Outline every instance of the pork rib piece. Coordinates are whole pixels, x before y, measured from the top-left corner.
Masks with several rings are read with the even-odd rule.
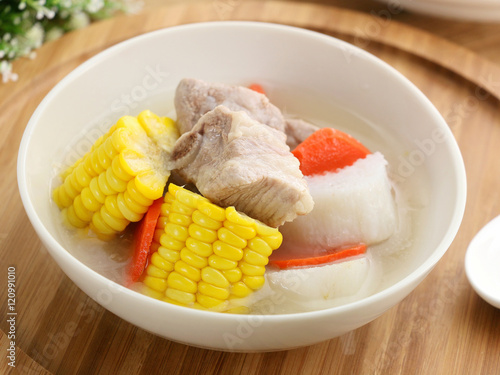
[[[175,108],[177,115],[177,124],[181,134],[190,131],[193,127],[204,114],[212,110],[219,105],[223,105],[233,111],[245,111],[250,117],[259,122],[281,131],[285,130],[285,121],[281,112],[277,107],[270,103],[266,96],[255,91],[241,86],[233,86],[220,83],[209,83],[195,79],[187,78],[181,80],[176,90],[174,101]]]
[[[223,106],[219,106],[203,115],[191,131],[182,135],[177,141],[172,154],[173,166],[187,182],[193,182],[201,193],[215,203],[223,207],[231,206],[253,218],[273,227],[277,227],[288,221],[292,221],[296,216],[306,214],[312,210],[314,204],[300,169],[298,160],[291,154],[285,142],[286,137],[284,133],[262,124],[248,116],[244,111],[234,112]]]
[[[301,119],[291,118],[287,118],[285,125],[285,133],[287,137],[286,142],[292,151],[302,142],[314,132],[320,128],[316,126]]]

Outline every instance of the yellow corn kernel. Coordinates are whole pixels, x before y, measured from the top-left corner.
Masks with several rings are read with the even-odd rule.
[[[169,184],[155,232],[152,248],[153,254],[146,274],[161,277],[168,283],[162,300],[194,308],[235,313],[248,311],[240,300],[263,286],[265,269],[270,254],[279,245],[276,240],[281,238],[276,228],[264,229],[263,224],[237,212],[233,206],[225,209],[217,206],[200,196],[173,184]],[[173,271],[166,277],[153,267],[157,267],[155,252],[164,260],[173,265]],[[267,241],[260,236],[259,231],[272,240]]]
[[[192,221],[200,226],[204,228],[210,229],[215,231],[219,229],[222,225],[220,221],[214,219],[198,210],[197,210],[193,212],[192,217]]]
[[[157,230],[160,230],[164,228],[168,222],[168,218],[163,216],[161,216],[158,221],[157,224]],[[163,232],[162,230],[161,233]]]
[[[176,200],[185,205],[191,208],[196,209],[198,205],[200,202],[207,201],[206,199],[199,195],[184,189],[183,189],[176,191],[176,197],[175,195]]]
[[[196,297],[194,293],[191,293],[171,288],[168,288],[165,293],[166,298],[167,297],[166,301],[171,302],[178,302],[176,303],[183,306],[188,305],[193,303],[196,301]],[[171,301],[167,300],[170,299]]]
[[[164,292],[167,288],[167,280],[165,279],[146,275],[144,278],[143,283],[150,288],[156,291],[160,292]]]
[[[172,203],[175,199],[176,195],[178,191],[184,190],[183,188],[177,185],[173,184],[169,184],[168,187],[168,194],[169,194],[174,198],[172,201]]]
[[[246,285],[243,281],[238,281],[232,285],[231,292],[231,294],[238,298],[242,298],[246,297],[251,294],[253,290]]]
[[[79,191],[75,189],[74,185],[71,182],[72,175],[71,175],[67,177],[62,185],[65,190],[67,195],[72,199],[73,199],[78,195]]]
[[[199,294],[195,297],[197,298],[197,302],[202,306],[208,309],[218,309],[222,311],[223,311],[227,308],[228,302],[223,300],[218,299],[213,297],[201,294]]]
[[[150,264],[147,269],[147,275],[158,278],[165,279],[168,277],[168,272],[163,269],[157,267],[153,264]]]
[[[176,200],[173,202],[172,202],[170,210],[173,212],[189,216],[191,216],[194,211],[194,209],[188,206],[187,206],[180,202]]]
[[[179,136],[179,132],[173,120],[165,117],[161,118],[150,111],[147,110],[140,113],[137,118],[140,123],[148,135],[154,139],[161,147],[169,151],[173,149],[175,141]]]
[[[121,215],[117,217],[110,213],[106,206],[102,206],[100,212],[101,216],[106,224],[111,227],[114,231],[119,232],[123,231],[129,223],[129,221],[127,220]]]
[[[280,232],[274,233],[276,234],[265,236],[261,236],[261,237],[272,249],[276,249],[277,248],[281,245],[283,238],[282,239],[282,235]]]
[[[235,283],[241,280],[242,276],[242,270],[239,268],[233,268],[235,269],[223,270],[222,272],[226,278],[227,278],[230,283]]]
[[[244,275],[242,278],[242,282],[250,288],[254,290],[255,290],[261,289],[265,282],[265,278],[262,276],[250,276]]]
[[[248,248],[253,250],[258,253],[265,256],[270,256],[273,250],[269,244],[260,237],[256,237],[248,241]]]
[[[164,235],[164,231],[163,228],[155,228],[155,229],[153,237],[153,243],[155,243],[159,245],[160,243],[161,236]]]
[[[235,268],[237,266],[237,262],[219,256],[214,254],[209,257],[208,261],[210,265],[214,268],[221,270],[227,270]]]
[[[116,231],[105,222],[100,212],[96,212],[92,217],[92,221],[91,222],[93,226],[93,230],[98,232],[99,233],[107,235],[112,235],[116,233]]]
[[[217,232],[213,230],[205,228],[197,224],[194,223],[190,225],[188,229],[190,237],[203,242],[208,243],[213,243],[216,239],[217,241]]]
[[[200,241],[189,237],[186,241],[186,247],[194,253],[199,256],[207,258],[213,253],[212,246],[211,244]]]
[[[154,171],[148,171],[140,173],[136,176],[135,181],[137,188],[145,197],[150,199],[155,200],[159,198],[163,195],[164,188],[167,182],[168,178],[165,174],[158,173]]]
[[[204,281],[200,281],[198,284],[198,290],[201,294],[222,300],[224,300],[228,299],[230,294],[228,288],[224,288],[216,286],[215,286]]]
[[[184,246],[184,242],[175,239],[168,235],[165,231],[161,231],[161,236],[159,240],[160,244],[164,247],[168,249],[174,250],[178,252],[180,252]]]
[[[243,258],[246,263],[253,265],[263,266],[267,265],[269,260],[267,256],[264,256],[255,251],[248,249],[244,251],[244,255]]]
[[[176,272],[171,272],[167,278],[168,288],[176,289],[188,293],[197,293],[197,283],[182,275]]]
[[[225,219],[226,214],[223,208],[219,207],[209,201],[201,203],[198,207],[198,210],[202,213],[211,218],[214,220],[221,222]]]
[[[121,213],[125,218],[131,222],[136,222],[142,220],[143,214],[147,211],[147,207],[136,206],[132,209],[130,205],[130,201],[126,199],[125,193],[119,193],[117,196],[117,204],[119,209]],[[136,210],[133,209],[136,208]]]
[[[211,267],[206,267],[202,269],[201,274],[201,279],[207,283],[211,284],[215,286],[225,288],[229,287],[230,283],[229,282],[222,272],[218,270]]]
[[[165,233],[172,238],[181,241],[185,242],[189,235],[188,230],[188,228],[182,226],[177,224],[169,223],[165,226]]]
[[[148,206],[148,207],[152,204],[154,200],[147,198],[143,195],[141,194],[137,188],[135,181],[135,179],[132,179],[128,181],[126,193],[125,191],[124,195],[128,197],[126,198],[131,201],[130,204],[135,204],[141,206]]]
[[[105,149],[107,147],[100,147],[94,151],[97,155],[97,159],[99,162],[104,171],[106,171],[111,165],[112,160],[108,155],[108,154]]]
[[[118,205],[117,196],[115,195],[111,195],[106,197],[104,202],[104,206],[108,211],[109,213],[115,217],[120,219],[124,219],[125,218],[121,212]]]
[[[112,190],[118,192],[123,192],[126,190],[127,186],[127,182],[119,178],[118,177],[113,170],[113,168],[108,168],[106,171],[105,176],[107,183]]]
[[[84,159],[82,163],[82,164],[87,174],[92,177],[94,177],[99,174],[97,174],[92,167],[92,161],[88,153],[85,157],[84,155]]]
[[[228,244],[224,242],[218,240],[213,243],[213,250],[215,254],[221,257],[226,258],[233,261],[238,261],[242,259],[243,257],[243,249]]]
[[[95,174],[95,175],[99,175],[101,173],[105,170],[98,159],[99,157],[97,150],[94,151],[96,152],[92,152],[89,156],[91,162],[91,166]]]
[[[179,135],[172,120],[161,119],[147,110],[138,116],[140,120],[131,116],[124,116],[104,135],[97,140],[86,154],[65,171],[63,183],[54,189],[52,197],[61,210],[65,208],[64,214],[69,224],[81,228],[88,227],[101,237],[108,237],[124,230],[129,223],[139,221],[155,199],[162,196],[170,172],[166,166],[175,142]]]
[[[199,268],[194,267],[191,265],[181,260],[175,263],[175,271],[193,281],[197,282],[201,280],[201,272]]]
[[[74,208],[75,207],[71,206],[66,209],[65,214],[66,214],[66,218],[70,224],[77,228],[84,228],[87,226],[87,222],[84,221],[79,218],[75,212]]]
[[[233,223],[244,226],[250,226],[254,225],[255,220],[252,219],[246,215],[238,212],[234,207],[230,207],[226,208],[226,219]]]
[[[171,204],[175,201],[175,197],[168,191],[167,191],[164,196],[164,201],[167,206],[170,207]],[[171,185],[173,185],[172,183]]]
[[[181,259],[185,262],[194,267],[201,269],[207,266],[208,262],[206,258],[198,255],[193,252],[186,247],[181,250],[180,255]]]
[[[86,209],[90,211],[90,212],[94,212],[100,208],[100,203],[96,200],[91,191],[90,188],[86,187],[82,191],[81,195],[80,195],[82,203]],[[54,195],[58,195],[59,199],[61,200],[62,191],[54,190]],[[58,203],[58,204],[61,208],[61,204]],[[71,205],[71,201],[70,200],[69,205]]]
[[[78,195],[73,202],[73,206],[76,216],[86,223],[90,222],[93,213],[84,206],[83,204],[81,195]]]
[[[122,167],[120,162],[120,158],[115,157],[112,162],[111,168],[115,176],[119,179],[123,181],[131,181],[133,176],[127,173]]]
[[[246,225],[242,225],[236,224],[228,220],[225,220],[223,226],[233,233],[239,237],[244,238],[242,239],[248,240],[255,237],[256,233],[256,229],[252,226]]]
[[[80,163],[74,170],[74,174],[78,182],[82,188],[88,186],[92,177],[85,170],[84,166]]]
[[[188,227],[192,222],[191,218],[189,216],[180,214],[174,212],[173,214],[168,217],[168,221],[172,223],[180,225],[184,227]]]
[[[158,268],[168,272],[172,271],[174,268],[174,263],[169,261],[158,252],[156,252],[151,255],[151,264]]]
[[[247,243],[248,242],[244,239],[238,236],[226,228],[222,227],[217,231],[218,237],[220,240],[226,243],[236,247],[242,248],[246,247]]]
[[[84,186],[81,186],[78,182],[76,178],[76,173],[73,173],[67,177],[67,180],[71,187],[75,193],[75,196],[82,190]]]
[[[54,201],[58,206],[61,210],[62,209],[71,205],[72,201],[67,195],[64,190],[65,189],[55,189],[52,194],[52,197]]]
[[[158,253],[164,260],[173,264],[174,264],[180,259],[180,255],[179,251],[174,250],[166,248],[162,246],[161,245],[158,249]]]
[[[263,276],[265,273],[265,266],[261,265],[257,265],[246,263],[248,262],[240,261],[238,266],[241,270],[244,275],[249,276]]]

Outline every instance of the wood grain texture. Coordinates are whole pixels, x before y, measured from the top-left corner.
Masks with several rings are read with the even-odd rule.
[[[0,87],[0,163],[2,167],[0,219],[0,279],[6,280],[7,266],[15,266],[17,279],[17,368],[15,373],[100,374],[334,374],[495,374],[500,368],[500,311],[483,302],[472,290],[465,277],[463,262],[467,245],[481,227],[500,212],[500,142],[499,67],[469,51],[429,34],[393,21],[385,24],[379,33],[363,32],[375,20],[373,15],[322,5],[278,2],[234,1],[222,12],[211,2],[180,4],[162,7],[133,16],[118,17],[70,34],[41,48],[35,61],[21,60],[14,64],[21,80]],[[468,174],[468,202],[462,227],[450,249],[422,284],[401,303],[373,322],[349,334],[314,346],[281,352],[238,354],[199,349],[162,339],[135,327],[105,310],[79,290],[61,271],[40,243],[22,207],[16,184],[16,155],[24,128],[35,108],[50,89],[63,77],[82,62],[110,45],[145,32],[178,24],[221,19],[248,19],[288,24],[312,29],[341,38],[359,46],[378,56],[399,70],[424,92],[448,121],[462,151]],[[6,289],[0,289],[0,348],[4,354],[9,344],[5,334],[8,330]],[[0,372],[9,370],[3,353],[0,357]],[[491,77],[488,85],[478,77]]]

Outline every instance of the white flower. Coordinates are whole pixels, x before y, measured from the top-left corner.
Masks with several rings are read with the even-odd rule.
[[[2,82],[5,83],[9,81],[15,81],[18,79],[18,75],[14,73],[12,73],[12,65],[6,61],[1,61],[0,64],[0,73],[2,76]]]
[[[90,0],[85,9],[90,13],[95,13],[102,9],[104,6],[104,0]]]
[[[90,20],[87,14],[83,12],[77,12],[72,14],[70,19],[67,25],[69,29],[73,30],[75,29],[79,29],[87,26],[90,22]]]
[[[43,42],[44,36],[44,30],[41,24],[36,22],[26,34],[26,37],[33,48],[37,48],[41,46]]]
[[[56,13],[54,10],[50,9],[45,12],[47,18],[49,19],[53,19],[55,17]]]
[[[1,81],[5,82],[18,80],[17,74],[12,72],[12,60],[23,56],[33,59],[36,55],[35,49],[41,46],[43,42],[59,38],[67,31],[86,27],[91,21],[91,15],[98,13],[109,6],[110,13],[120,10],[129,13],[139,11],[142,6],[142,0],[15,0],[12,5],[6,6],[7,12],[12,10],[13,14],[8,20],[11,26],[15,26],[16,32],[1,34],[0,39],[3,46],[0,50],[0,71]],[[59,25],[59,20],[63,22],[63,26]],[[57,17],[58,22],[51,21]],[[0,0],[1,4],[5,0]]]
[[[47,31],[45,37],[45,41],[50,41],[55,40],[59,38],[64,34],[64,30],[58,27],[54,27]]]

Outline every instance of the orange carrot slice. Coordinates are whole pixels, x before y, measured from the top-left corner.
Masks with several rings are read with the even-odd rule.
[[[357,160],[365,157],[371,153],[366,147],[353,137],[348,134],[336,129],[328,128],[321,128],[312,134],[296,147],[292,152],[296,158],[300,161],[300,168],[303,174],[308,176],[318,174],[323,174],[327,172],[334,172],[339,169],[352,165]]]
[[[277,260],[272,260],[268,263],[281,269],[286,269],[298,267],[307,267],[324,264],[331,263],[335,261],[359,255],[366,253],[367,249],[366,244],[359,244],[354,246],[346,248],[345,247],[328,254],[316,257],[302,258],[297,259]]]
[[[265,95],[266,94],[265,91],[261,85],[259,84],[254,83],[254,84],[249,85],[248,88],[255,91]]]
[[[155,200],[139,223],[135,238],[133,258],[128,269],[126,285],[129,286],[138,280],[144,271],[152,242],[156,226],[161,210],[161,206],[164,200],[163,197]]]

